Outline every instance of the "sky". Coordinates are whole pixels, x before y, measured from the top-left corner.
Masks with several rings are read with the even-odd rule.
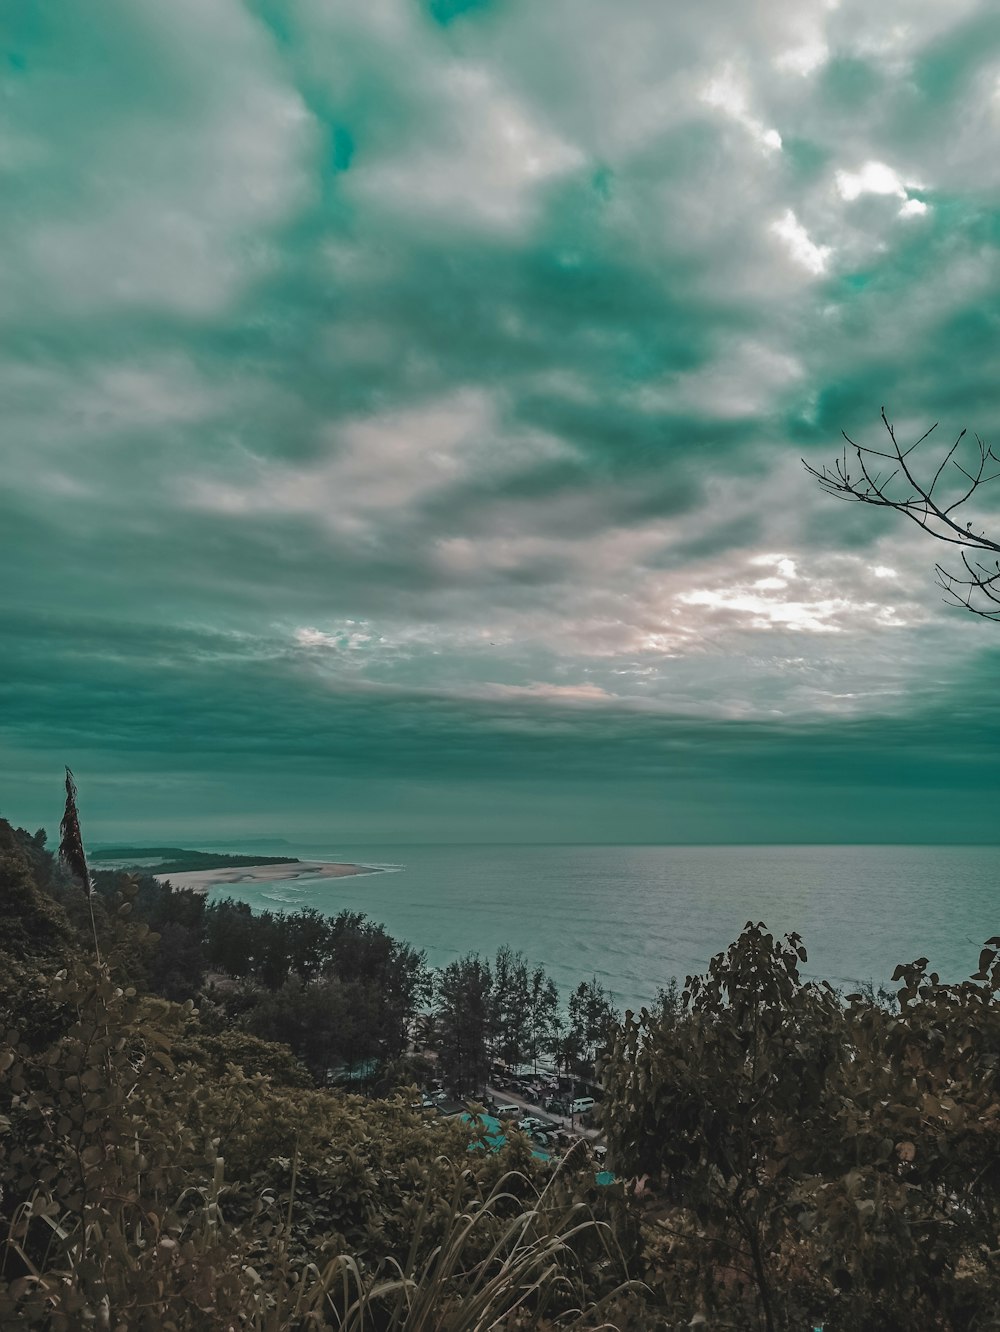
[[[74,767],[90,839],[279,836],[346,841],[997,841],[1000,628],[941,604],[932,569],[943,550],[899,518],[824,496],[802,467],[837,455],[841,430],[877,446],[883,404],[905,440],[940,422],[924,452],[930,469],[958,430],[995,431],[1000,315],[1000,10],[984,0],[776,1],[615,0],[21,0],[0,10],[0,813],[28,826],[58,824],[63,765]],[[987,494],[975,515],[989,523],[998,501]]]

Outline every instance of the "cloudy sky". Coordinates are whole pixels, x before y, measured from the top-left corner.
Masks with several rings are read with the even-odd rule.
[[[62,764],[75,767],[92,836],[306,835],[349,840],[997,840],[1000,628],[941,605],[932,566],[943,551],[899,520],[822,496],[799,462],[833,458],[841,429],[876,444],[883,403],[903,434],[995,431],[1000,281],[1000,12],[987,0],[706,0],[695,6],[640,0],[19,0],[0,15],[0,455],[0,811],[22,823],[57,822]]]

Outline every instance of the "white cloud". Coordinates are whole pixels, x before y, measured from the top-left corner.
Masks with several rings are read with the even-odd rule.
[[[784,242],[791,257],[796,263],[818,277],[826,271],[832,247],[815,243],[799,220],[793,210],[789,208],[775,221],[771,224],[771,231]]]
[[[906,190],[897,172],[883,162],[869,160],[856,173],[838,169],[835,176],[836,186],[842,198],[848,201],[853,201],[863,194],[893,194],[906,199]]]
[[[635,401],[640,410],[652,412],[671,411],[694,411],[722,419],[737,419],[762,414],[776,405],[782,394],[802,379],[805,369],[794,355],[752,339],[723,339],[710,362],[700,369],[674,376],[665,382],[647,384],[635,394]]]
[[[309,516],[340,536],[376,539],[394,526],[408,526],[422,504],[476,478],[498,477],[539,466],[571,452],[562,441],[534,430],[504,431],[494,396],[480,388],[466,388],[389,412],[351,418],[324,429],[320,461],[296,467],[250,458],[247,477],[222,480],[207,476],[185,479],[182,494],[191,506],[231,514],[299,514]]]
[[[907,198],[900,208],[899,213],[900,217],[911,217],[922,216],[927,212],[928,206],[925,202],[915,198]]]
[[[127,308],[166,310],[201,318],[222,309],[247,280],[267,270],[271,259],[260,231],[289,218],[311,198],[310,157],[316,146],[312,119],[298,91],[289,85],[259,23],[235,0],[213,0],[212,5],[180,0],[168,6],[137,0],[120,21],[122,43],[130,43],[134,63],[149,57],[156,71],[149,96],[138,82],[122,80],[122,91],[99,59],[84,65],[75,83],[42,71],[7,110],[49,125],[61,149],[65,182],[63,206],[5,236],[6,267],[0,289],[74,313]]]
[[[805,77],[813,73],[827,62],[830,54],[830,49],[824,37],[817,34],[797,45],[786,49],[775,58],[775,64],[778,69],[790,71],[800,76]]]
[[[701,100],[710,106],[720,109],[747,130],[760,147],[766,152],[778,151],[782,146],[781,134],[774,128],[766,126],[750,109],[748,93],[744,83],[738,78],[732,65],[728,65],[707,83],[701,92]]]
[[[347,620],[340,629],[332,631],[321,630],[311,626],[302,626],[294,631],[295,641],[301,646],[309,648],[320,647],[334,649],[338,651],[355,651],[365,648],[375,640],[375,636],[369,632],[366,622]]]
[[[521,227],[530,219],[537,187],[580,168],[586,160],[580,149],[548,128],[536,110],[530,109],[503,87],[497,72],[484,65],[457,62],[439,71],[434,85],[440,104],[437,135],[411,140],[402,151],[363,161],[347,183],[351,194],[409,214],[421,213],[451,220],[456,218],[503,230]]]
[[[682,606],[701,607],[720,618],[721,625],[740,626],[754,631],[780,629],[817,634],[862,633],[874,625],[897,629],[925,622],[927,612],[913,602],[875,599],[868,575],[881,579],[896,578],[896,570],[879,564],[869,565],[857,555],[838,554],[826,560],[828,568],[803,568],[803,561],[778,553],[761,553],[747,557],[747,576],[734,578],[732,568],[725,571],[728,576],[716,577],[710,584],[680,591],[676,597]],[[752,576],[750,570],[772,567],[775,574],[763,577]]]
[[[912,188],[921,189],[927,188],[915,181],[905,182],[895,170],[883,162],[872,160],[867,162],[856,172],[838,170],[835,174],[835,182],[839,195],[847,202],[853,202],[865,194],[892,196],[903,200],[897,214],[903,218],[921,216],[927,212],[928,206],[924,201],[909,195],[908,190]]]
[[[750,589],[738,587],[693,590],[680,596],[683,605],[702,606],[710,610],[735,612],[749,628],[758,629],[781,626],[794,630],[828,633],[841,632],[841,626],[837,621],[848,609],[864,614],[874,609],[870,602],[854,607],[842,598],[820,598],[810,601],[778,599],[764,595],[765,591],[784,589],[787,585],[781,580],[757,580]]]

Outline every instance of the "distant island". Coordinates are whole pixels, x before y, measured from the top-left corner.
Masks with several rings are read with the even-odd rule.
[[[298,858],[285,856],[243,855],[201,851],[174,847],[105,846],[90,853],[93,864],[105,868],[140,868],[158,875],[269,865],[300,864]]]

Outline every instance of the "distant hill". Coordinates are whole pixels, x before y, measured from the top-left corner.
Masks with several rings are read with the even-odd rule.
[[[220,842],[238,843],[243,847],[273,846],[289,846],[293,844],[283,837],[258,837],[200,840],[188,840],[188,847],[195,849],[216,848]],[[135,849],[135,843],[103,842],[95,842],[90,848],[90,854],[127,851]]]
[[[240,845],[249,847],[264,846],[288,846],[292,845],[287,839],[279,837],[254,837],[248,838],[231,839],[234,841],[238,841]],[[195,848],[215,847],[218,843],[218,838],[213,841],[190,841],[190,845]]]

